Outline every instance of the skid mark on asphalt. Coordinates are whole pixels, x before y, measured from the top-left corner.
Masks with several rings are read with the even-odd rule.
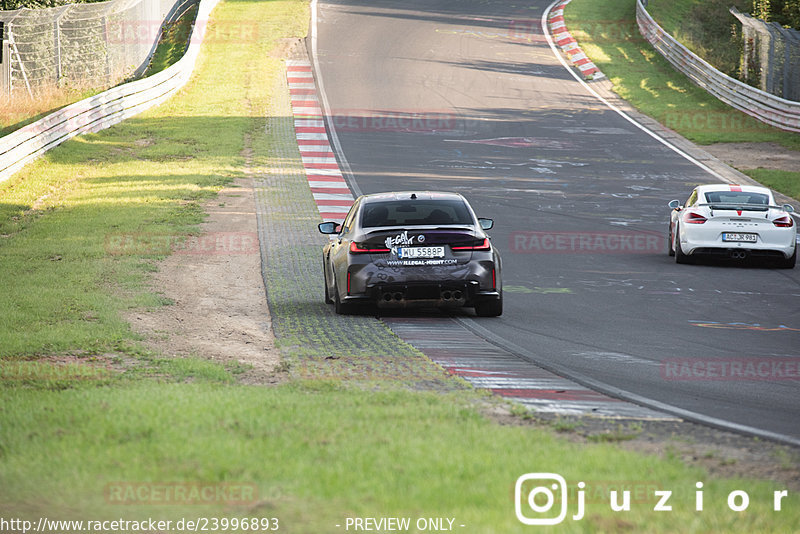
[[[302,161],[312,194],[323,220],[342,222],[353,202],[353,196],[343,177],[334,153],[330,145],[322,111],[317,95],[311,66],[308,61],[290,60],[287,64],[287,77],[294,118],[295,131]]]
[[[572,415],[643,419],[674,420],[677,419],[659,412],[601,394],[538,367],[492,344],[475,334],[460,327],[451,318],[383,318],[383,320],[398,337],[418,349],[448,372],[462,378],[477,388],[486,389],[497,395],[513,400],[539,412]]]

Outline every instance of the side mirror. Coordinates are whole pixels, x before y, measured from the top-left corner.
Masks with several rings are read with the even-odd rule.
[[[480,225],[483,230],[488,230],[492,228],[494,223],[493,224],[493,219],[487,218],[479,218],[478,220]]]
[[[668,205],[670,208],[678,210],[681,209],[680,201],[678,200],[673,200],[669,202]]]
[[[784,211],[785,211],[788,213],[792,213],[795,211],[793,206],[789,204],[784,204],[782,207]]]
[[[318,225],[319,231],[323,234],[337,234],[340,224],[335,222],[323,222]]]

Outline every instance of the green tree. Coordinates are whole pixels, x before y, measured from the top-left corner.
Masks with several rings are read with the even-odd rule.
[[[764,20],[775,22],[784,26],[800,29],[800,0],[753,0],[752,11],[753,15]]]
[[[782,3],[781,16],[780,23],[787,26],[800,30],[800,0],[784,0]]]
[[[753,0],[752,13],[754,17],[767,21],[771,20],[770,19],[771,12],[770,8],[771,0]]]
[[[91,3],[104,0],[2,0],[2,9],[7,10],[12,10],[24,8],[36,9],[54,7],[72,3]]]

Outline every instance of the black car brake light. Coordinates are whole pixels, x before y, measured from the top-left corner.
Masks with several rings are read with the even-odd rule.
[[[454,251],[461,250],[474,250],[481,251],[490,250],[489,238],[485,238],[478,244],[467,246],[453,246],[450,248]]]
[[[350,253],[356,254],[365,253],[387,253],[391,250],[387,248],[369,248],[363,247],[355,242],[351,242],[350,247]]]

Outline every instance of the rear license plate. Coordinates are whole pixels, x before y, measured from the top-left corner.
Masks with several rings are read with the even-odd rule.
[[[430,258],[440,258],[444,257],[444,246],[434,246],[432,247],[402,247],[398,249],[398,258],[403,259]]]
[[[757,235],[750,233],[722,233],[722,240],[726,242],[744,242],[753,243],[757,242]]]

